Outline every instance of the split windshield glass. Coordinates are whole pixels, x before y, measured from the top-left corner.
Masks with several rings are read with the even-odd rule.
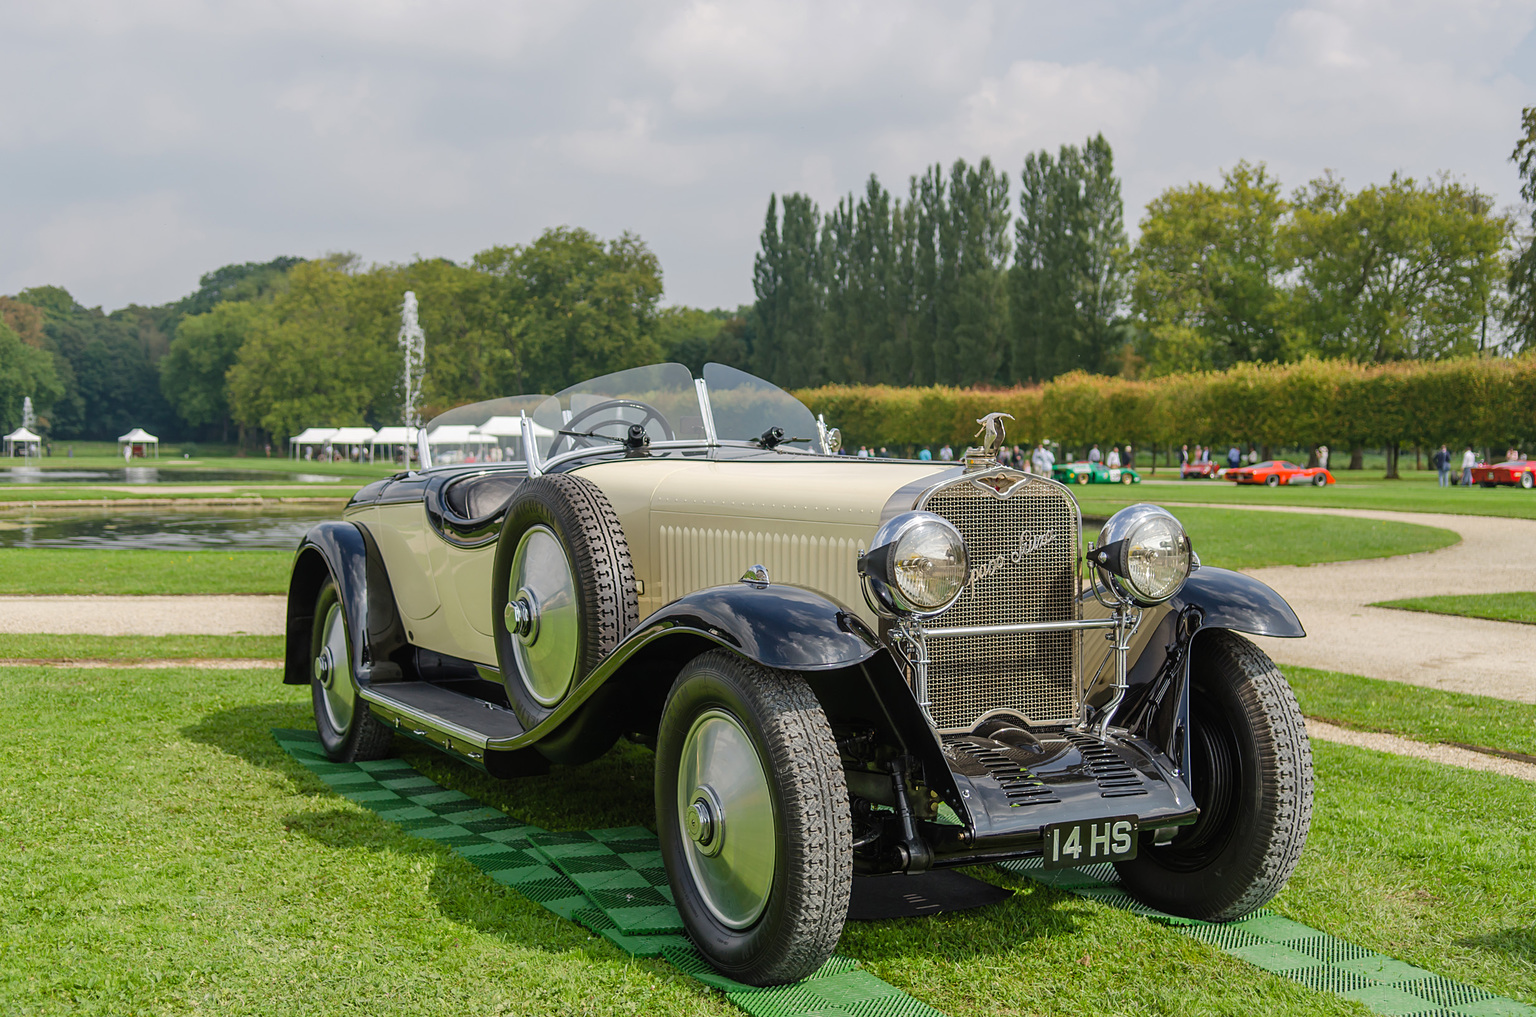
[[[813,447],[818,434],[815,419],[807,407],[785,390],[738,369],[716,363],[707,363],[703,370],[703,378],[707,387],[716,436],[725,441],[755,441],[771,427],[781,427],[785,439],[804,439],[791,447],[802,449]]]
[[[627,437],[631,425],[641,425],[652,444],[705,441],[707,435],[692,373],[685,366],[673,363],[638,367],[597,378],[572,386],[543,401],[532,413],[534,423],[549,431],[547,438],[541,431],[538,441],[541,458],[548,459],[578,449],[597,447],[613,448]]]

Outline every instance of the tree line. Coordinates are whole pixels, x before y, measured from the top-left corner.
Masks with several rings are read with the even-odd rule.
[[[1255,446],[1267,459],[1274,448],[1387,449],[1389,476],[1396,474],[1396,456],[1403,447],[1471,446],[1491,452],[1536,446],[1536,351],[1511,358],[1472,358],[1368,364],[1307,358],[1290,364],[1240,364],[1224,371],[1172,374],[1143,380],[1074,371],[1041,384],[1004,389],[832,385],[797,391],[796,396],[842,430],[846,444],[936,448],[946,443],[958,450],[977,442],[978,418],[999,410],[1014,416],[1007,425],[1009,442],[1030,445],[1043,440],[1080,451],[1094,444],[1128,444],[1168,456],[1182,444]]]

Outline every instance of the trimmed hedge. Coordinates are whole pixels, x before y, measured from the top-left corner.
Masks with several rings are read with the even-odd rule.
[[[973,442],[978,418],[993,410],[1011,413],[1010,440],[1027,446],[1045,438],[1068,447],[1113,443],[1160,450],[1186,443],[1303,447],[1326,444],[1336,449],[1448,445],[1495,449],[1536,444],[1536,354],[1514,359],[1475,358],[1369,366],[1312,359],[1285,365],[1241,365],[1227,371],[1134,380],[1074,372],[1041,385],[1001,390],[831,385],[794,393],[843,432],[845,445],[938,446],[948,442],[958,450]]]

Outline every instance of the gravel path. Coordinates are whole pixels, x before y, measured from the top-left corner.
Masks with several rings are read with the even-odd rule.
[[[1373,602],[1419,596],[1536,590],[1536,520],[1400,512],[1220,506],[1247,510],[1326,514],[1424,524],[1459,533],[1462,542],[1438,551],[1380,559],[1248,570],[1250,574],[1276,589],[1294,607],[1309,635],[1304,639],[1255,639],[1278,662],[1526,702],[1536,704],[1536,626],[1371,607]]]
[[[1309,718],[1307,722],[1308,736],[1315,740],[1335,743],[1427,760],[1438,763],[1505,775],[1536,782],[1536,764],[1442,744],[1433,744],[1410,740],[1387,734],[1351,730]]]
[[[283,635],[286,597],[245,595],[231,596],[0,596],[0,634],[26,633],[154,636],[159,635],[230,634]]]

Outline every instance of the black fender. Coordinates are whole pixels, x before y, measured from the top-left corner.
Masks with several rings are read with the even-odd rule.
[[[1192,573],[1178,594],[1168,601],[1140,658],[1131,665],[1128,675],[1129,691],[1117,719],[1158,747],[1173,761],[1177,775],[1188,780],[1190,666],[1198,636],[1203,632],[1222,629],[1253,635],[1287,638],[1303,638],[1306,632],[1293,609],[1278,593],[1260,581],[1231,570],[1203,566]]]
[[[304,535],[295,554],[287,598],[284,684],[309,684],[310,644],[315,599],[327,576],[333,578],[338,586],[352,639],[352,670],[360,682],[401,680],[410,664],[410,651],[380,551],[365,525],[332,519],[312,526]]]
[[[864,662],[881,647],[875,633],[847,607],[816,591],[792,585],[751,584],[742,582],[695,591],[669,604],[647,617],[626,640],[649,640],[664,630],[693,633],[725,647],[769,668],[787,670],[810,671],[834,670]]]

